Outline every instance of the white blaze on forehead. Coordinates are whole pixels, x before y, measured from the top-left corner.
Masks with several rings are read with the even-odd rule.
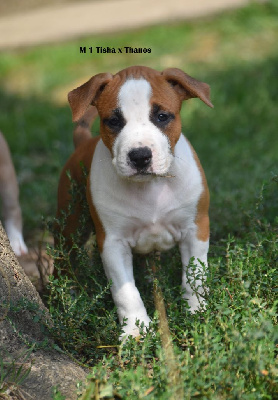
[[[150,101],[152,94],[152,89],[150,83],[141,77],[140,79],[128,79],[122,86],[119,91],[117,105],[120,109],[125,120],[125,125],[117,135],[114,142],[112,150],[113,157],[112,162],[116,169],[119,175],[131,177],[137,175],[137,172],[130,161],[129,153],[132,149],[136,149],[142,147],[148,147],[152,153],[152,159],[146,172],[150,174],[162,175],[168,172],[173,158],[170,148],[168,137],[156,126],[150,121],[151,105]]]
[[[138,121],[146,118],[149,119],[150,109],[150,100],[152,93],[151,86],[149,82],[142,78],[138,79],[128,79],[122,86],[119,92],[118,99],[118,104],[126,120],[129,121],[132,119]]]

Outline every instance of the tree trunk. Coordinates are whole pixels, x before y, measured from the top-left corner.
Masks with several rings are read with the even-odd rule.
[[[11,248],[6,234],[0,221],[0,368],[2,360],[6,372],[10,371],[5,380],[8,393],[13,394],[14,398],[30,398],[44,400],[52,399],[53,388],[57,387],[67,400],[76,399],[76,382],[85,381],[86,373],[82,368],[78,366],[70,359],[53,348],[53,343],[43,328],[45,320],[50,322],[49,313],[31,282],[18,262]],[[25,380],[20,383],[20,377],[29,366],[30,371]],[[16,377],[13,373],[19,370],[23,366],[20,376]],[[4,372],[0,370],[0,395],[1,393],[1,376]]]

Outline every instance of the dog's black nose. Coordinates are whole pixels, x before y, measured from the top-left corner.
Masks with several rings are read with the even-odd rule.
[[[139,147],[141,148],[136,148],[131,150],[128,154],[129,162],[130,163],[132,167],[136,168],[138,170],[142,170],[147,169],[151,162],[152,158],[152,152],[150,148],[148,147]]]

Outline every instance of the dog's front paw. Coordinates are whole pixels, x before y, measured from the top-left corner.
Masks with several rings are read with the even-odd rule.
[[[16,230],[9,231],[7,231],[8,236],[10,241],[11,246],[16,256],[19,257],[24,255],[28,253],[28,249],[25,243],[23,238],[22,233]]]
[[[122,342],[126,341],[128,337],[138,338],[142,336],[142,332],[145,333],[146,329],[149,325],[151,321],[149,317],[147,316],[143,319],[137,318],[133,318],[125,319],[124,324],[122,328],[123,331],[119,338],[120,341]]]
[[[200,296],[196,296],[195,294],[190,295],[186,295],[185,293],[184,298],[186,299],[190,309],[190,312],[194,314],[195,313],[198,311],[205,311],[207,303],[204,298]]]

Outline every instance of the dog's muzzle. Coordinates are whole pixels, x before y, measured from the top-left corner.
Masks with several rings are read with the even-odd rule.
[[[146,146],[144,147],[135,148],[130,151],[129,152],[127,156],[128,158],[128,163],[132,168],[137,170],[138,173],[143,172],[145,172],[151,164],[152,160],[152,152],[150,148]]]

